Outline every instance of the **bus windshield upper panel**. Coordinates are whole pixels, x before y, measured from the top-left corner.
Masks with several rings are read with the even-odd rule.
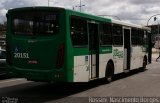
[[[17,12],[12,14],[12,33],[14,33],[16,35],[54,35],[58,33],[59,31],[59,17],[58,13],[49,12],[45,11],[43,12],[39,12],[35,11],[37,12],[32,11],[28,12],[24,11],[26,12],[21,11],[23,12]]]

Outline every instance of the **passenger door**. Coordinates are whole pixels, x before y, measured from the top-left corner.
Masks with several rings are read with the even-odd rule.
[[[99,25],[95,23],[88,23],[88,27],[89,39],[89,46],[90,60],[90,78],[93,79],[98,77],[98,75],[99,69],[98,71],[99,67],[99,40],[98,31]]]
[[[129,28],[123,28],[124,36],[124,72],[128,72],[130,70],[131,62],[131,35],[130,37],[131,33],[131,29]]]

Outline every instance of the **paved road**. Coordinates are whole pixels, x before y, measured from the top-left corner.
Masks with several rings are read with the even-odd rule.
[[[81,83],[71,84],[73,83],[67,84],[63,83],[59,84],[52,84],[37,82],[26,81],[25,79],[12,79],[0,80],[0,103],[1,101],[5,103],[5,100],[16,101],[18,101],[18,103],[53,103],[53,102],[60,103],[64,103],[62,102],[69,103],[79,103],[86,102],[88,98],[77,98],[80,97],[160,97],[160,62],[155,62],[155,58],[159,55],[154,55],[153,63],[147,66],[147,70],[145,72],[141,72],[137,70],[133,71],[129,74],[128,75],[124,75],[120,74],[121,75],[116,75],[115,79],[112,83],[108,84],[105,84],[102,80],[100,81],[96,81],[89,83]]]

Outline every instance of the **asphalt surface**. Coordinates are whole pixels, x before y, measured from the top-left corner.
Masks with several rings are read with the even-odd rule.
[[[86,103],[90,102],[88,101],[90,97],[160,97],[160,62],[156,62],[155,59],[159,56],[157,55],[153,55],[153,59],[152,64],[149,64],[146,71],[142,72],[138,70],[135,70],[128,74],[120,74],[115,76],[114,81],[108,84],[105,83],[104,80],[95,81],[87,83],[65,83],[53,84],[40,82],[36,82],[28,81],[24,79],[20,78],[17,79],[13,78],[1,79],[0,82],[0,103],[5,103],[9,101],[8,103],[56,103]]]

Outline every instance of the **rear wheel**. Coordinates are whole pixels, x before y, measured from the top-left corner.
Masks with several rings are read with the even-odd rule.
[[[107,65],[106,70],[106,74],[105,78],[108,83],[112,82],[114,75],[114,67],[113,63],[109,62]]]

